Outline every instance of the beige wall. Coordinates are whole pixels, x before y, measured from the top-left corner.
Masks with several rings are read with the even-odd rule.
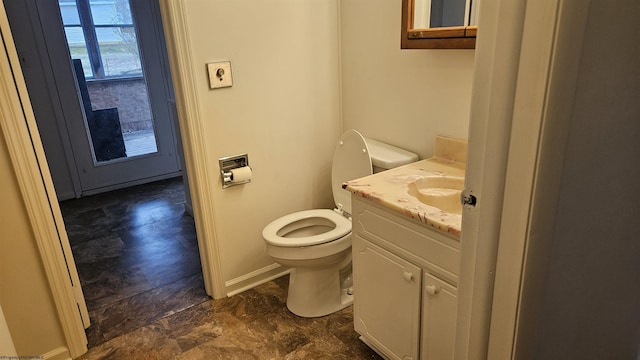
[[[0,307],[0,354],[7,356],[17,356],[17,354],[13,342],[12,337],[8,328],[1,306]]]
[[[198,99],[207,143],[206,156],[212,172],[218,174],[218,157],[247,152],[254,172],[252,183],[222,190],[220,180],[213,184],[216,231],[221,253],[223,276],[226,282],[273,264],[265,252],[261,232],[265,225],[276,218],[290,212],[317,207],[331,207],[330,171],[333,148],[342,130],[354,128],[369,136],[409,149],[425,157],[431,156],[435,134],[442,134],[466,139],[467,133],[474,52],[469,50],[418,51],[400,50],[400,1],[315,0],[302,2],[293,0],[261,1],[200,1],[185,2],[192,62],[197,76]],[[234,84],[232,88],[209,90],[205,63],[220,60],[231,60]]]
[[[435,135],[439,134],[466,139],[468,130],[474,55],[474,50],[400,50],[400,30],[401,0],[341,0],[341,32],[342,106],[344,129],[355,128],[366,136],[400,146],[417,153],[423,158],[431,156]]]
[[[216,233],[220,248],[224,281],[229,281],[272,264],[272,260],[266,255],[261,233],[264,226],[278,217],[290,212],[317,207],[331,207],[330,170],[333,148],[340,134],[339,109],[338,32],[336,0],[212,1],[199,0],[184,2],[192,51],[191,58],[196,75],[197,93],[206,141],[206,157],[217,182],[210,185],[214,195]],[[247,152],[255,176],[250,184],[221,189],[217,158]],[[233,73],[233,87],[209,91],[205,63],[230,59]]]
[[[4,137],[0,136],[0,175],[0,189],[0,200],[2,204],[0,208],[0,302],[18,354],[23,355],[40,355],[57,348],[64,347],[66,343],[59,322],[41,259],[15,176]]]

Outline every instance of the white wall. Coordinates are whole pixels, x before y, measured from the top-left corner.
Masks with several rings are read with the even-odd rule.
[[[217,182],[210,185],[214,195],[216,234],[219,241],[224,281],[230,281],[274,263],[266,254],[261,233],[264,226],[278,217],[290,212],[317,207],[331,207],[330,172],[333,149],[340,134],[339,109],[338,32],[336,0],[278,0],[212,1],[198,0],[184,3],[192,52],[192,65],[197,75],[196,86],[207,144],[205,157]],[[254,172],[253,182],[222,190],[219,174],[218,158],[247,152]],[[205,63],[219,60],[231,60],[234,85],[230,88],[209,90]]]
[[[535,359],[637,359],[640,351],[640,244],[637,226],[640,215],[640,203],[637,198],[640,169],[637,162],[640,157],[640,67],[640,36],[637,30],[637,20],[640,16],[640,3],[633,1],[595,1],[591,2],[579,74],[575,104],[567,147],[550,258],[544,301],[539,316],[537,336],[521,341],[536,341]]]
[[[439,134],[466,139],[468,130],[474,55],[474,50],[400,50],[401,0],[341,0],[341,55],[342,77],[342,108],[344,129],[355,128],[366,136],[408,149],[424,158],[432,156],[435,136]]]

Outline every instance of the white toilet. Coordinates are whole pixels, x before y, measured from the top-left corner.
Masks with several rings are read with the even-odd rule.
[[[291,267],[287,305],[291,312],[302,317],[317,317],[327,315],[349,306],[353,299],[351,284],[351,193],[341,188],[344,182],[372,174],[374,169],[380,171],[417,161],[418,155],[371,139],[366,139],[355,130],[349,130],[343,134],[334,152],[332,171],[332,188],[337,209],[318,209],[296,212],[277,219],[265,227],[263,231],[267,253],[279,264]]]

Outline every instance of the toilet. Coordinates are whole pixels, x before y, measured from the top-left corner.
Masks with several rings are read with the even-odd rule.
[[[296,212],[279,218],[267,225],[263,231],[267,254],[280,264],[291,268],[287,301],[288,310],[301,317],[318,317],[330,314],[349,306],[353,300],[351,274],[351,193],[341,188],[344,182],[369,175],[373,173],[417,161],[418,155],[402,149],[364,137],[355,130],[349,130],[343,134],[334,151],[332,170],[332,187],[336,208],[332,210],[328,209],[315,209]]]

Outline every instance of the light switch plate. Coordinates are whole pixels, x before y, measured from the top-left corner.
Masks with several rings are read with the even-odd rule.
[[[229,61],[224,62],[207,63],[207,66],[209,78],[210,89],[214,89],[227,87],[231,87],[233,84],[231,68],[231,65]]]

